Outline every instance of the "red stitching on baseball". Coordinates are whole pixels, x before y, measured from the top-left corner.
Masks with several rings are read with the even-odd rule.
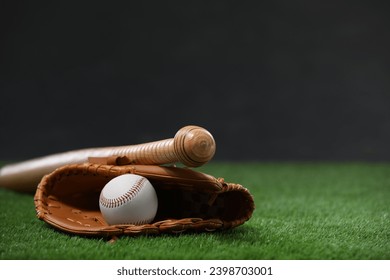
[[[100,201],[101,205],[107,208],[113,208],[118,207],[129,201],[131,201],[139,192],[142,189],[144,181],[147,179],[145,178],[140,178],[134,185],[134,186],[125,193],[119,197],[110,199],[105,197],[102,192],[100,196],[99,203]]]

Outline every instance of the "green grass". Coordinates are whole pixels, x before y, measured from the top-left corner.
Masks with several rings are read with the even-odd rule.
[[[129,237],[123,237],[112,244],[101,238],[87,238],[65,234],[55,230],[36,218],[34,209],[33,196],[0,189],[0,259],[386,259],[390,259],[390,164],[379,163],[221,163],[215,162],[198,169],[217,177],[224,177],[227,182],[239,183],[248,188],[255,198],[256,209],[252,218],[241,227],[223,232],[211,233]]]

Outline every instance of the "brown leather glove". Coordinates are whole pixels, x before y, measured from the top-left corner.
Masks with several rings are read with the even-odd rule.
[[[250,218],[255,207],[253,198],[247,189],[238,184],[227,183],[222,179],[217,179],[212,176],[186,168],[157,166],[153,165],[125,165],[121,166],[109,164],[84,163],[82,164],[66,165],[43,177],[38,186],[34,199],[38,218],[63,231],[74,234],[94,236],[112,236],[169,233],[177,233],[189,230],[196,231],[211,231],[232,228],[243,224]],[[99,196],[102,189],[108,181],[115,177],[127,173],[136,174],[147,178],[155,188],[158,198],[158,210],[155,218],[150,224],[138,225],[125,224],[115,225],[108,225],[104,220],[99,208]]]

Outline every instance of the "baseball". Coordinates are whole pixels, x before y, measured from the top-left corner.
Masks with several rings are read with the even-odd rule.
[[[149,223],[153,220],[156,214],[158,206],[158,199],[155,190],[150,182],[144,177],[132,174],[125,174],[114,178],[105,185],[101,192],[99,202],[100,210],[105,220],[109,225],[120,224],[130,224],[139,225]]]

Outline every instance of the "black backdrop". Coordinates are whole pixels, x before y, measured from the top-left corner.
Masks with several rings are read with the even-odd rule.
[[[217,142],[216,159],[225,160],[390,160],[390,38],[389,34],[390,18],[383,7],[378,6],[372,1],[132,1],[114,4],[109,1],[76,2],[62,1],[19,3],[15,1],[2,1],[0,15],[1,30],[0,101],[0,159],[23,159],[80,148],[132,144],[172,137],[181,126],[192,124],[203,126],[212,132]]]

